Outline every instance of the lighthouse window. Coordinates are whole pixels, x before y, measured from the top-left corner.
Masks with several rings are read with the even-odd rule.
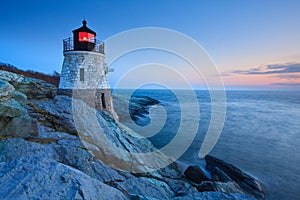
[[[93,42],[94,44],[95,40],[95,35],[90,33],[84,32],[79,32],[79,41],[82,42]]]
[[[84,68],[80,68],[80,81],[84,81]]]

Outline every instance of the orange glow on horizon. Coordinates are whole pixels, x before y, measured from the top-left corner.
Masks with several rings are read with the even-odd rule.
[[[239,74],[235,74],[237,75],[228,76],[224,76],[223,79],[225,85],[242,85],[240,86],[246,85],[261,86],[272,85],[278,83],[300,83],[300,80],[298,79],[294,80],[290,80],[286,78],[281,78],[275,75],[268,75],[270,76],[264,75],[255,75]]]

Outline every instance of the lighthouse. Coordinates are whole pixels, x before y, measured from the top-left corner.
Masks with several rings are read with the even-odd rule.
[[[104,110],[116,117],[113,107],[112,98],[109,84],[107,78],[108,68],[105,62],[105,58],[104,43],[96,39],[96,32],[87,27],[87,23],[84,19],[80,28],[73,30],[73,36],[63,40],[63,49],[64,59],[61,72],[58,93],[64,95],[83,100],[88,105],[94,108]]]

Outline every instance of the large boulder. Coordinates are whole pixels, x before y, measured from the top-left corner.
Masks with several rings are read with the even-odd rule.
[[[209,180],[209,179],[200,167],[196,166],[190,166],[185,170],[184,174],[187,178],[196,183],[202,183],[200,182],[205,181]]]
[[[3,102],[5,102],[9,100],[13,97],[14,90],[15,90],[13,86],[7,82],[0,79],[0,103]]]
[[[37,135],[37,125],[35,121],[27,114],[27,110],[22,106],[26,106],[27,100],[26,95],[19,92],[15,91],[14,87],[6,81],[0,80],[0,136],[5,137],[9,136],[10,137],[29,137]]]
[[[27,95],[28,99],[43,99],[48,98],[53,99],[57,94],[57,87],[42,80],[37,79],[33,78],[25,77],[23,75],[5,71],[1,70],[0,71],[0,80],[8,82],[12,85],[14,86],[15,90],[16,90]]]
[[[208,170],[212,171],[217,167],[221,170],[223,171],[234,181],[248,194],[261,199],[265,197],[265,191],[261,183],[256,179],[240,169],[235,166],[231,164],[229,164],[215,157],[208,155],[205,158],[207,164],[206,167]]]
[[[37,120],[38,122],[44,126],[49,127],[57,131],[62,132],[66,132],[74,135],[78,134],[73,120],[72,111],[72,99],[66,96],[59,96],[61,95],[54,97],[54,100],[50,99],[44,100],[43,101],[39,100],[30,100],[28,104],[29,109],[28,110],[29,115]]]
[[[25,164],[29,166],[30,164],[35,165],[35,163],[30,160],[37,160],[47,163],[52,160],[78,170],[83,174],[83,173],[103,183],[111,183],[115,181],[121,181],[130,176],[134,177],[129,174],[125,176],[122,175],[117,171],[105,165],[95,158],[92,153],[85,148],[78,137],[64,133],[56,132],[51,132],[51,130],[44,127],[39,127],[39,138],[31,138],[27,139],[19,138],[9,138],[0,140],[0,147],[1,151],[0,158],[0,162],[11,162],[17,159],[21,158],[30,162]],[[44,172],[43,176],[47,176],[48,172]],[[49,184],[55,184],[55,182],[49,182]],[[35,170],[35,166],[31,167]],[[27,181],[35,181],[34,179]],[[0,198],[2,194],[0,190]],[[101,199],[101,195],[97,198]],[[0,183],[2,180],[0,176]],[[37,184],[35,182],[30,184]],[[16,184],[18,183],[12,183],[12,185]],[[92,184],[90,187],[94,187]]]
[[[13,99],[11,99],[3,103],[0,103],[0,115],[3,119],[3,117],[7,117],[11,118],[16,117],[23,115],[27,113],[26,109],[21,106],[18,102]]]

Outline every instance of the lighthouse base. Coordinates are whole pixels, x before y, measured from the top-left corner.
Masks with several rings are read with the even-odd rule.
[[[58,94],[61,95],[65,95],[75,99],[81,100],[87,104],[89,106],[96,109],[101,110],[107,111],[109,113],[116,119],[118,118],[115,112],[114,111],[113,106],[112,97],[110,89],[58,89]]]

